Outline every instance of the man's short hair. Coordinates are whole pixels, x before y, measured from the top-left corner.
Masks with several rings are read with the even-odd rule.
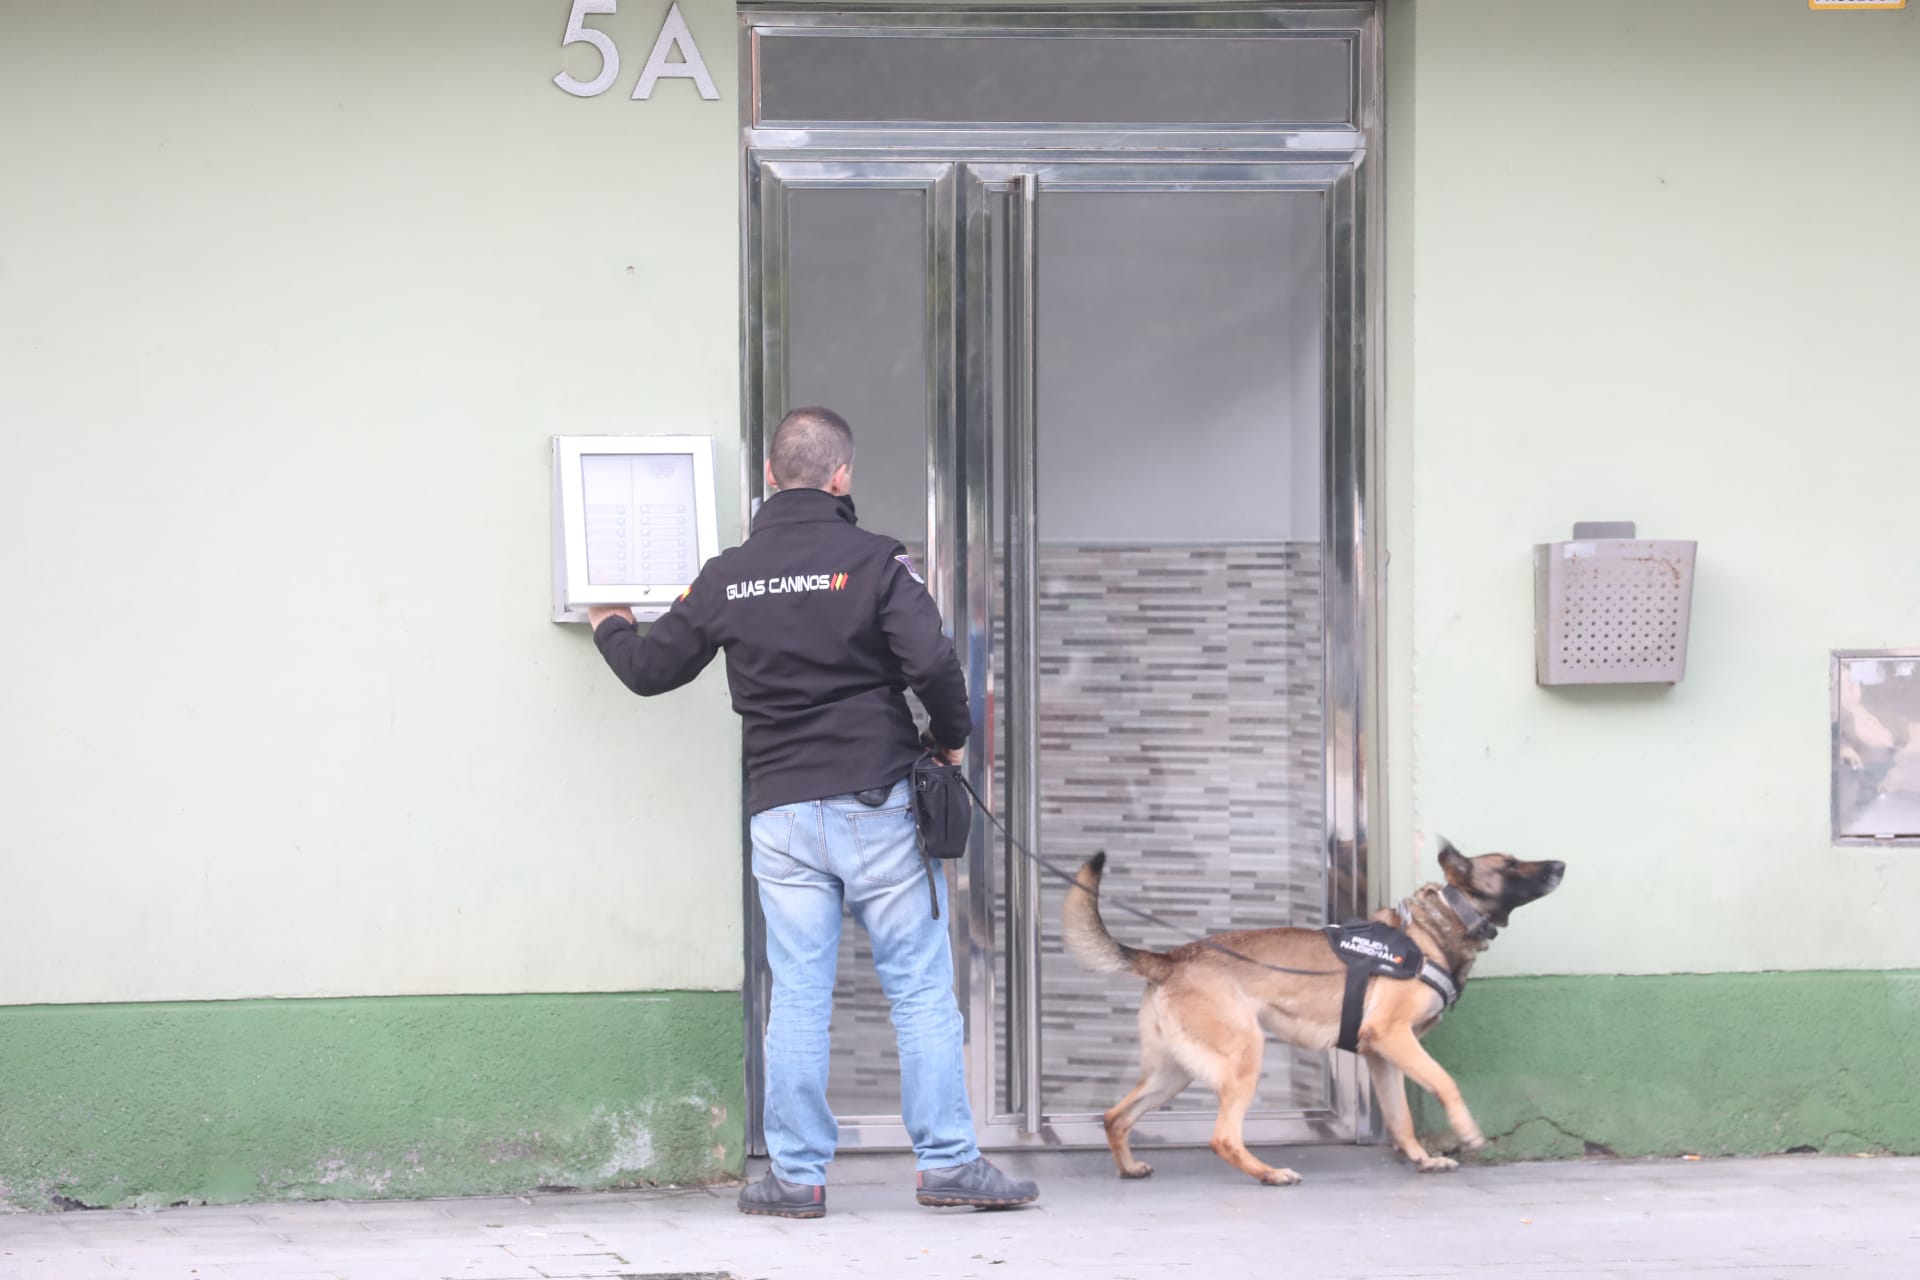
[[[855,455],[851,428],[840,415],[826,408],[804,407],[789,411],[778,425],[773,435],[768,457],[776,485],[781,488],[825,488],[839,467],[851,464]]]

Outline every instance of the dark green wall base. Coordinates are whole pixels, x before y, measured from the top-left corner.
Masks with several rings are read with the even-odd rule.
[[[1483,1131],[1494,1141],[1485,1154],[1499,1160],[1617,1153],[1622,1156],[1747,1154],[1791,1151],[1920,1153],[1920,972],[1800,972],[1752,974],[1488,979],[1472,981],[1458,1006],[1424,1043],[1455,1078]],[[1432,1136],[1431,1149],[1449,1145],[1443,1113],[1425,1092],[1411,1086],[1420,1133]]]
[[[549,1186],[592,1188],[709,1181],[738,1174],[743,1161],[742,1004],[734,993],[406,998],[0,1008],[0,1205],[28,1208],[504,1193]],[[1819,1151],[1920,1152],[1920,972],[1479,979],[1426,1044],[1460,1083],[1497,1159]],[[1419,1089],[1412,1089],[1422,1132],[1441,1147],[1444,1117]]]
[[[31,1209],[284,1199],[401,1197],[518,1192],[544,1186],[593,1188],[710,1181],[739,1173],[744,1162],[743,1010],[737,993],[395,998],[0,1008],[0,1205]]]

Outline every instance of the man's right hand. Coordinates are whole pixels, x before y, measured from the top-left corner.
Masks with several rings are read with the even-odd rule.
[[[934,737],[930,729],[921,733],[921,743],[930,750],[936,760],[943,764],[952,765],[959,765],[964,762],[966,747],[948,748],[940,745]]]

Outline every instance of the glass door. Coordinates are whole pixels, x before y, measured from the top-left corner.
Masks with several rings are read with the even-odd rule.
[[[845,416],[855,431],[854,501],[861,526],[898,538],[922,567],[963,658],[969,653],[962,600],[955,422],[953,248],[955,165],[872,163],[754,165],[750,186],[747,412],[749,494],[762,498],[760,458],[768,435],[789,407],[824,404]],[[876,978],[867,937],[849,916],[842,930],[835,992],[829,1099],[842,1124],[842,1146],[902,1147],[908,1144],[899,1117],[898,1062],[887,1003]],[[750,1133],[758,1151],[761,1036],[770,993],[764,966],[764,925],[747,875]],[[963,958],[970,933],[964,867],[951,901],[956,958]],[[982,683],[969,679],[976,724],[985,717]],[[962,1008],[969,1008],[969,968],[958,964]]]
[[[987,589],[993,611],[991,783],[1016,834],[1062,868],[1108,852],[1107,894],[1124,896],[1185,931],[1165,930],[1110,913],[1113,930],[1132,945],[1172,947],[1191,935],[1279,925],[1316,926],[1362,908],[1351,878],[1335,875],[1359,783],[1350,726],[1361,695],[1359,654],[1329,649],[1333,632],[1351,635],[1358,598],[1352,560],[1328,549],[1357,535],[1354,477],[1331,440],[1360,407],[1349,360],[1329,358],[1355,281],[1340,255],[1342,222],[1353,215],[1351,171],[1338,166],[1077,163],[970,167],[970,254],[985,261],[963,289],[998,299],[967,311],[970,343],[989,355],[964,419],[987,446]],[[1130,1089],[1137,1071],[1138,981],[1084,972],[1062,946],[1063,883],[992,840],[992,932],[1003,968],[994,990],[996,1139],[1101,1144],[1100,1113]],[[1362,1094],[1350,1061],[1269,1044],[1253,1140],[1353,1139],[1363,1127]],[[1204,1142],[1212,1129],[1213,1097],[1196,1085],[1141,1123],[1138,1141]]]
[[[1194,934],[1279,925],[1317,925],[1365,906],[1351,867],[1363,784],[1355,715],[1362,712],[1364,655],[1332,637],[1359,635],[1358,526],[1359,475],[1349,436],[1364,407],[1353,358],[1357,265],[1346,255],[1356,196],[1350,165],[1165,163],[1090,161],[967,167],[963,297],[986,296],[965,312],[965,435],[983,451],[985,532],[974,540],[991,626],[989,783],[1021,841],[1067,869],[1102,849],[1110,856],[1107,888]],[[1100,1113],[1131,1088],[1137,1069],[1137,981],[1084,972],[1061,945],[1065,885],[986,832],[989,933],[997,943],[992,991],[994,1141],[1100,1145]],[[1364,1094],[1349,1061],[1270,1044],[1252,1140],[1352,1139],[1365,1131]],[[1205,1142],[1212,1128],[1212,1097],[1196,1085],[1140,1124],[1139,1142]],[[1111,926],[1132,945],[1176,946],[1184,936],[1116,915]]]
[[[847,414],[857,433],[855,495],[864,525],[897,535],[920,552],[967,671],[975,718],[974,782],[1023,843],[1066,868],[1103,848],[1111,858],[1108,887],[1195,934],[1285,924],[1314,926],[1366,907],[1359,869],[1366,719],[1362,561],[1357,198],[1352,163],[939,162],[780,160],[750,165],[749,407],[756,444],[789,405],[823,402]],[[1099,1115],[1134,1083],[1138,983],[1081,971],[1060,945],[1063,887],[979,821],[972,854],[955,868],[953,929],[976,1118],[988,1145],[1104,1143]],[[904,1146],[891,1028],[863,937],[849,921],[843,937],[830,1094],[848,1146]],[[1366,1130],[1364,1095],[1349,1060],[1270,1045],[1251,1141],[1351,1140]],[[1140,1124],[1136,1142],[1204,1142],[1212,1127],[1212,1098],[1195,1087]],[[1133,945],[1171,946],[1182,939],[1118,916],[1113,928]],[[764,1018],[764,974],[756,967],[749,993],[756,1029]]]

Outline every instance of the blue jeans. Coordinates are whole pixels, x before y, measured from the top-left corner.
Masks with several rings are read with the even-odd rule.
[[[752,865],[765,918],[773,994],[767,1030],[764,1130],[774,1172],[789,1182],[824,1186],[825,1168],[836,1150],[838,1127],[828,1103],[829,1033],[843,901],[872,940],[876,970],[890,1004],[901,1069],[902,1117],[923,1170],[967,1163],[978,1156],[965,1082],[962,1019],[953,992],[953,963],[946,927],[946,878],[935,871],[943,921],[932,920],[925,871],[917,849],[907,781],[902,779],[878,808],[869,808],[849,795],[776,807],[751,817]]]

